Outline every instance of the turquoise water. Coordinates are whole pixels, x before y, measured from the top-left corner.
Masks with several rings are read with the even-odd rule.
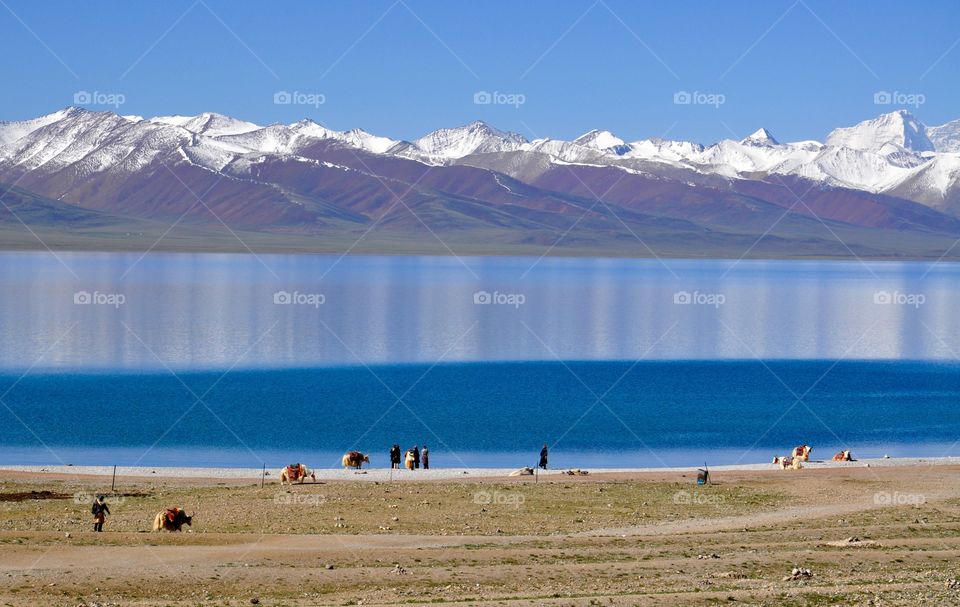
[[[390,444],[429,444],[436,465],[531,465],[544,441],[551,444],[554,464],[599,467],[764,461],[801,443],[814,444],[816,458],[850,447],[856,455],[957,455],[960,330],[960,269],[957,264],[674,260],[186,255],[5,253],[0,262],[0,463],[281,465],[295,459],[335,467],[343,451],[354,448],[373,453],[373,465],[384,465]]]
[[[430,445],[434,466],[532,465],[543,442],[552,445],[554,465],[603,467],[714,464],[764,461],[801,443],[813,444],[815,459],[851,448],[856,456],[960,454],[953,442],[960,437],[960,365],[928,362],[732,361],[664,362],[476,363],[435,366],[415,365],[180,374],[66,374],[29,376],[20,380],[4,399],[14,412],[0,410],[0,459],[9,463],[273,466],[300,459],[319,467],[338,467],[340,454],[352,448],[371,453],[373,466],[387,466],[389,445]],[[18,377],[1,379],[5,391]]]

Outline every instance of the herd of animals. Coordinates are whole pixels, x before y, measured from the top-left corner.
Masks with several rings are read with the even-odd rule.
[[[302,463],[296,463],[287,466],[280,470],[279,475],[279,481],[282,486],[285,482],[291,484],[295,482],[302,484],[308,478],[315,482],[316,478],[315,472]],[[342,457],[342,464],[345,469],[361,469],[364,463],[369,463],[369,456],[358,451],[349,451]]]
[[[192,526],[192,517],[180,508],[171,508],[156,514],[152,527],[154,531],[182,531],[183,525]],[[308,478],[316,482],[315,472],[302,463],[287,465],[279,472],[279,481],[281,485],[285,483],[291,484],[295,482],[302,484]],[[790,469],[797,470],[802,468],[802,462],[808,462],[812,448],[808,445],[802,445],[793,449],[790,456],[775,456],[772,463],[778,465],[784,470]],[[349,469],[361,469],[364,463],[369,463],[369,456],[357,451],[351,451],[344,454],[342,461],[343,467]],[[838,451],[832,458],[833,462],[854,461],[850,450]]]
[[[170,508],[156,514],[151,530],[156,531],[166,530],[171,531],[182,531],[183,525],[192,526],[192,517],[180,508]],[[297,463],[286,466],[279,472],[279,481],[281,485],[294,482],[303,483],[308,477],[316,483],[316,473],[304,464]],[[364,463],[369,463],[369,456],[356,451],[350,451],[343,456],[342,461],[344,468],[360,469]]]
[[[784,470],[788,469],[797,470],[802,468],[802,462],[808,462],[812,448],[808,445],[801,445],[793,449],[790,456],[775,456],[772,463],[778,465]],[[831,460],[837,462],[854,461],[850,450],[843,450],[836,453]]]

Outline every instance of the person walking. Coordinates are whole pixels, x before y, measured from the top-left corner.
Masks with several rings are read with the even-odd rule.
[[[390,455],[391,467],[394,469],[399,469],[401,466],[401,449],[398,444],[394,444],[390,451]]]
[[[421,461],[421,454],[419,448],[415,445],[412,450],[413,452],[414,465],[414,469],[419,469]]]
[[[105,519],[110,512],[103,495],[98,495],[92,505],[91,510],[94,520],[94,532],[102,532]]]
[[[429,469],[429,452],[428,448],[425,444],[421,451],[421,458],[422,466],[424,470]]]
[[[540,458],[538,464],[539,468],[546,470],[548,463],[548,448],[547,444],[544,444],[540,452]]]

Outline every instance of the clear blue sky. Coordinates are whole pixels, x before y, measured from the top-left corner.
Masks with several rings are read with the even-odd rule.
[[[592,128],[609,129],[628,140],[661,135],[707,143],[767,126],[780,140],[821,139],[834,126],[847,125],[901,106],[874,104],[877,90],[923,95],[922,106],[910,109],[928,125],[960,118],[960,5],[954,0],[929,2],[791,1],[656,3],[629,1],[406,1],[262,3],[179,0],[159,2],[36,2],[32,0],[1,0],[0,5],[0,64],[4,85],[0,119],[23,119],[70,105],[77,90],[124,95],[120,113],[146,115],[221,112],[260,123],[291,122],[307,116],[337,130],[356,127],[407,140],[439,127],[460,125],[478,118],[525,135],[572,138]],[[276,105],[272,99],[278,90],[323,96],[323,105]],[[723,95],[723,105],[674,104],[677,91]],[[523,105],[473,103],[477,91],[523,95]]]

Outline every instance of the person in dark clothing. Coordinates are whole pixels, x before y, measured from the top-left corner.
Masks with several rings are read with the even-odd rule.
[[[548,462],[548,448],[547,444],[544,444],[540,452],[540,457],[538,466],[542,469],[546,470]]]
[[[429,452],[428,447],[424,444],[421,454],[421,460],[423,469],[429,469]]]
[[[103,495],[98,495],[94,501],[91,509],[94,519],[94,532],[102,532],[105,519],[110,512]]]
[[[415,445],[412,449],[413,453],[414,463],[414,468],[417,469],[420,467],[421,460],[421,456],[419,448]]]
[[[390,451],[390,455],[391,467],[394,469],[399,469],[401,466],[401,449],[398,444],[394,444]]]

